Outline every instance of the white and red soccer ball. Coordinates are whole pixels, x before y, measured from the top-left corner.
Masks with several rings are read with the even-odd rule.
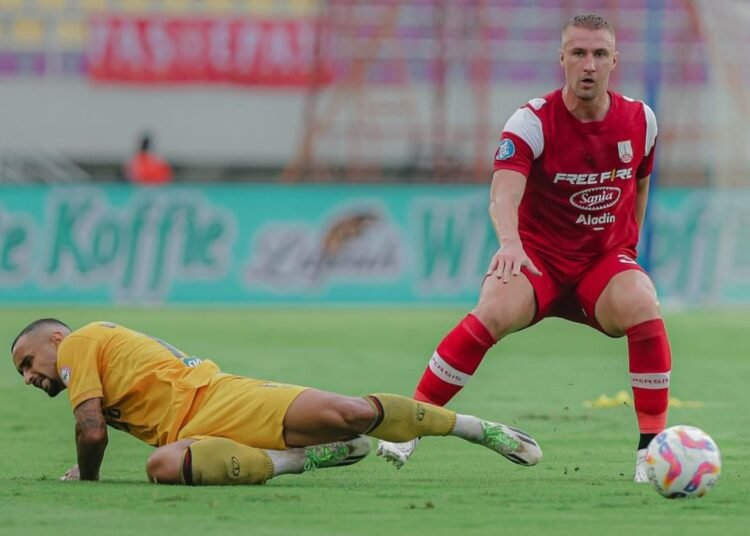
[[[646,457],[647,473],[650,481],[661,495],[668,498],[682,498],[701,497],[715,486],[721,470],[721,462],[720,453],[716,444],[710,436],[696,427],[680,425],[668,428],[656,436],[649,444]]]

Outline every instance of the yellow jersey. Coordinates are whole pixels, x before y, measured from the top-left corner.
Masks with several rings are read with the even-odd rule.
[[[213,362],[190,356],[159,339],[107,322],[93,322],[69,334],[61,343],[58,349],[57,369],[61,379],[68,388],[70,404],[73,409],[88,399],[100,397],[106,421],[112,427],[123,430],[153,446],[161,446],[174,441],[200,387],[206,386],[220,371]]]

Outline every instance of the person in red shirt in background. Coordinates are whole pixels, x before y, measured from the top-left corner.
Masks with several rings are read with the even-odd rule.
[[[141,139],[139,149],[126,164],[124,168],[125,176],[128,181],[136,184],[153,185],[166,184],[172,182],[173,174],[171,166],[163,159],[151,151],[152,140],[150,134],[144,134]]]

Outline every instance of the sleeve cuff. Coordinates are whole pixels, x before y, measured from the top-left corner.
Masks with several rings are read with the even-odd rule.
[[[94,398],[103,398],[103,394],[101,389],[95,389],[80,394],[75,397],[70,399],[70,404],[72,409],[75,410],[79,405],[87,400]]]

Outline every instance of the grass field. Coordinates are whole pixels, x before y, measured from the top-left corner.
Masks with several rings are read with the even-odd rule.
[[[21,328],[39,316],[56,316],[76,327],[92,320],[112,320],[160,337],[191,353],[213,359],[227,372],[303,384],[354,395],[380,391],[410,394],[438,340],[461,317],[463,311],[383,310],[379,311],[109,310],[51,308],[46,310],[0,310],[0,341],[7,350],[0,380],[0,535],[166,534],[361,535],[402,534],[573,534],[577,535],[706,534],[746,534],[750,514],[750,415],[747,392],[750,375],[750,312],[679,313],[666,316],[673,346],[672,396],[705,402],[701,409],[672,409],[669,423],[693,424],[710,432],[722,450],[724,468],[716,489],[703,500],[681,501],[664,500],[649,486],[631,482],[637,431],[632,408],[590,409],[582,402],[629,388],[625,340],[610,340],[585,327],[552,320],[511,337],[492,350],[472,382],[452,403],[451,408],[521,426],[538,438],[546,456],[538,467],[517,467],[489,451],[454,438],[427,438],[409,465],[399,472],[373,456],[354,466],[277,479],[262,487],[218,488],[163,487],[147,484],[143,466],[151,449],[123,433],[112,430],[100,483],[61,482],[57,479],[75,460],[72,417],[65,393],[53,400],[24,384],[11,365],[7,347]]]

